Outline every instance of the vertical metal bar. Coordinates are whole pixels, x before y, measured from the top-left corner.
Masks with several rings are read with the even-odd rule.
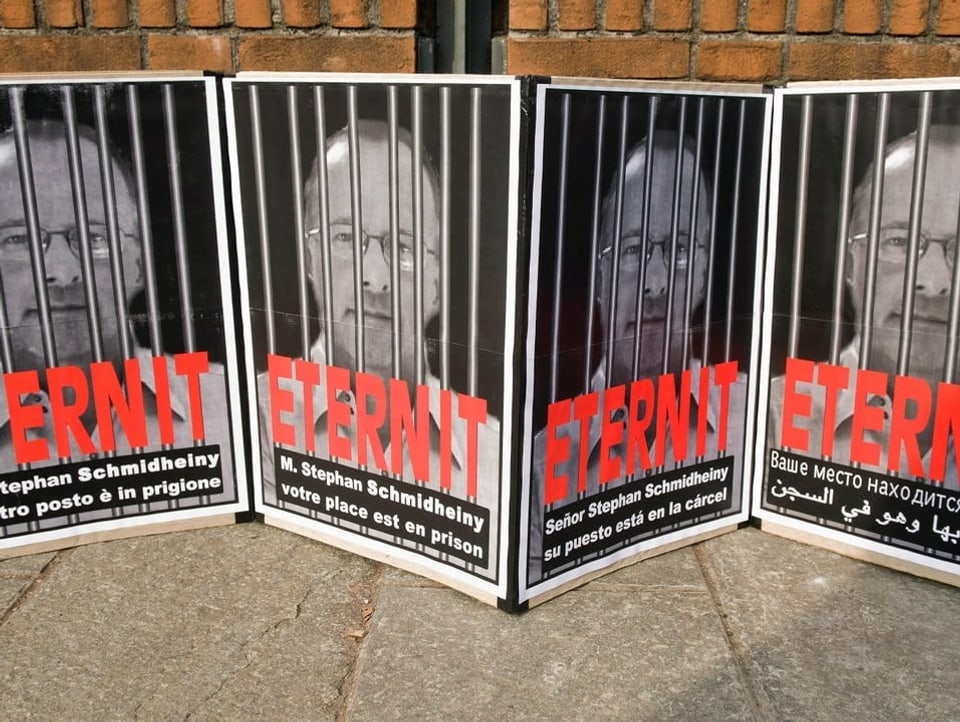
[[[180,300],[183,317],[182,322],[185,349],[189,352],[196,351],[196,336],[193,324],[194,309],[192,304],[185,217],[180,167],[180,155],[176,121],[175,101],[172,84],[163,84],[162,91],[166,142],[168,154],[169,173],[176,263]]]
[[[349,167],[350,177],[353,241],[353,275],[355,319],[355,346],[356,372],[365,371],[365,345],[363,281],[363,264],[364,260],[362,210],[362,186],[361,181],[357,97],[357,86],[348,86],[347,90]]]
[[[739,238],[739,211],[743,161],[746,112],[746,99],[741,99],[739,105],[737,144],[737,150],[734,179],[734,194],[732,210],[730,249],[726,303],[724,361],[731,361],[733,331],[735,284],[737,265],[737,254]]]
[[[98,85],[94,87],[94,106],[99,160],[105,210],[108,241],[110,252],[110,265],[121,352],[124,358],[132,358],[134,354],[129,325],[125,281],[123,274],[121,234],[119,229],[114,172],[108,131],[105,90],[103,86]]]
[[[317,173],[320,234],[320,247],[322,271],[323,312],[325,356],[329,364],[336,365],[334,354],[333,306],[330,227],[329,208],[329,192],[326,144],[327,133],[326,128],[324,87],[314,86],[315,121],[317,142]]]
[[[470,118],[470,146],[469,215],[469,258],[468,271],[469,275],[468,302],[469,315],[468,330],[468,394],[475,397],[478,395],[479,314],[480,299],[479,281],[481,225],[482,134],[481,130],[482,108],[480,87],[472,87],[471,91]]]
[[[139,224],[138,232],[140,238],[149,333],[152,356],[160,356],[163,352],[160,313],[160,303],[157,283],[146,171],[138,88],[130,84],[127,88],[127,105],[130,122],[130,134],[134,177]]]
[[[870,348],[872,341],[873,320],[879,247],[879,235],[881,219],[885,162],[885,150],[887,139],[890,104],[890,97],[888,93],[881,93],[878,98],[878,103],[873,160],[874,161],[869,214],[867,263],[862,305],[863,311],[860,327],[860,369],[869,368]]]
[[[287,88],[288,131],[290,147],[291,189],[293,197],[294,219],[294,242],[296,250],[298,298],[299,303],[301,355],[302,359],[309,360],[311,343],[308,319],[309,315],[309,288],[308,279],[303,187],[301,142],[299,126],[299,105],[296,85],[291,84]]]
[[[44,250],[42,246],[35,187],[30,155],[30,150],[23,105],[23,87],[12,87],[10,91],[10,99],[22,199],[30,247],[31,268],[41,329],[42,343],[45,363],[47,367],[57,366],[57,357],[44,262]]]
[[[802,290],[804,252],[805,248],[806,219],[809,171],[810,139],[812,124],[812,96],[807,95],[802,98],[797,176],[793,263],[794,274],[791,280],[791,296],[788,346],[787,357],[795,357],[798,352]]]
[[[628,96],[623,96],[621,104],[621,112],[619,136],[618,168],[616,177],[614,211],[613,236],[611,240],[611,272],[608,304],[609,312],[609,323],[605,363],[606,384],[614,383],[611,378],[616,340],[616,321],[622,225],[627,144],[627,131],[629,111]]]
[[[265,187],[266,183],[264,163],[262,128],[259,94],[259,89],[255,84],[248,87],[251,119],[255,186],[258,219],[259,247],[262,267],[263,305],[266,329],[266,339],[268,355],[276,354],[276,334],[274,312],[267,203]]]
[[[635,294],[634,330],[632,364],[632,379],[639,377],[639,366],[641,341],[644,328],[645,282],[647,270],[647,257],[650,245],[649,231],[653,179],[653,169],[655,149],[655,127],[657,110],[659,105],[659,96],[654,96],[649,99],[644,171],[643,194],[641,213],[641,223],[642,251],[640,255]]]
[[[597,281],[597,263],[601,240],[600,236],[602,220],[602,176],[604,127],[606,115],[606,95],[600,95],[597,114],[595,153],[595,170],[593,192],[593,210],[591,228],[591,251],[589,260],[587,306],[586,310],[587,330],[583,375],[583,393],[589,393],[591,386],[592,375],[591,362],[593,356],[595,305]]]
[[[450,256],[451,228],[451,195],[452,183],[451,174],[452,148],[451,135],[452,131],[451,114],[451,87],[443,87],[440,92],[440,136],[440,220],[439,267],[440,283],[440,372],[441,388],[450,389],[450,330],[451,260]]]
[[[688,255],[685,279],[685,292],[683,317],[684,325],[682,343],[682,365],[685,369],[689,365],[690,341],[690,320],[692,311],[693,289],[696,279],[694,274],[697,257],[699,222],[699,205],[704,121],[705,99],[701,97],[697,101],[697,113],[693,185],[692,187],[690,216],[688,226]]]
[[[415,372],[417,384],[423,384],[425,380],[424,347],[424,299],[423,276],[424,249],[423,204],[423,114],[422,87],[416,85],[412,90],[411,104],[412,134],[412,184],[414,247],[414,293]]]
[[[676,264],[679,229],[680,210],[683,184],[683,163],[685,155],[684,138],[688,98],[683,95],[680,100],[680,108],[677,133],[677,143],[675,163],[675,172],[671,214],[670,239],[670,254],[664,253],[664,260],[667,266],[668,278],[666,305],[666,316],[664,320],[664,332],[661,370],[664,375],[669,372],[670,342],[673,331],[673,318],[674,298],[676,279]]]
[[[714,151],[714,171],[712,181],[712,195],[710,203],[710,230],[707,254],[707,267],[705,291],[704,316],[704,328],[703,343],[701,355],[701,362],[705,365],[709,364],[710,355],[710,338],[712,330],[713,296],[718,219],[721,172],[721,164],[724,130],[724,119],[726,107],[726,98],[720,98],[718,102],[717,115],[716,137]]]
[[[841,186],[838,228],[836,239],[835,265],[830,348],[829,357],[830,363],[835,365],[839,363],[841,335],[842,313],[846,273],[846,263],[853,182],[853,171],[855,154],[858,107],[858,95],[852,94],[847,97],[841,176]]]
[[[75,219],[79,243],[79,257],[84,294],[92,361],[97,362],[103,361],[103,354],[95,271],[90,244],[90,226],[86,204],[86,197],[76,117],[73,89],[72,85],[63,85],[60,89],[67,155]]]
[[[388,112],[388,166],[390,251],[392,355],[392,376],[400,379],[402,366],[401,321],[400,275],[399,260],[399,179],[398,156],[398,92],[396,86],[389,86],[387,90]]]
[[[549,399],[551,403],[557,401],[557,395],[559,368],[559,353],[561,314],[561,307],[563,292],[562,280],[563,276],[564,256],[566,196],[569,152],[569,134],[571,98],[569,92],[562,95],[561,118],[561,142],[556,226],[555,257],[554,275],[552,293],[551,324],[550,391]]]
[[[952,262],[952,271],[946,346],[945,350],[943,378],[945,383],[956,383],[957,375],[958,350],[960,335],[960,262],[960,211],[958,207],[958,216]]]
[[[918,126],[914,157],[914,163],[908,232],[908,251],[902,295],[902,306],[897,368],[897,375],[908,376],[912,339],[913,316],[916,290],[916,280],[919,262],[919,252],[922,209],[925,189],[932,93],[928,91],[921,93],[918,115]]]

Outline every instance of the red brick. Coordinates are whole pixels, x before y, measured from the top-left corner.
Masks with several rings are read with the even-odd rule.
[[[231,43],[230,38],[224,35],[210,35],[200,36],[182,35],[152,34],[147,37],[147,68],[153,70],[205,70],[225,72],[232,72]]]
[[[936,32],[941,35],[960,35],[960,0],[940,0],[938,8]]]
[[[272,26],[272,13],[270,0],[235,0],[234,13],[234,21],[236,26],[244,28],[268,28]]]
[[[290,27],[317,27],[321,22],[321,18],[319,0],[283,0],[282,7],[283,14],[282,15],[284,24]]]
[[[0,4],[0,27],[11,28],[30,28],[35,26],[35,18],[33,0],[6,0]]]
[[[132,34],[90,36],[68,35],[38,36],[0,36],[0,72],[30,73],[39,72],[140,70],[140,48],[138,36]]]
[[[404,36],[327,36],[293,37],[278,35],[251,35],[238,38],[238,70],[328,71],[339,72],[413,72],[415,68],[415,37],[411,34]]]
[[[782,52],[783,46],[781,42],[755,40],[741,41],[702,41],[697,45],[695,78],[713,81],[765,81],[779,78],[782,70]]]
[[[738,0],[707,0],[701,2],[700,19],[700,29],[709,32],[723,32],[737,30]]]
[[[186,0],[186,15],[187,23],[193,27],[218,27],[224,24],[223,0]]]
[[[48,24],[52,27],[63,28],[76,27],[83,23],[83,13],[81,0],[47,0],[46,5],[46,15]]]
[[[511,0],[509,10],[509,24],[511,30],[542,30],[547,28],[547,0]]]
[[[90,4],[91,18],[91,22],[94,27],[101,28],[121,28],[129,26],[129,19],[126,0],[91,0]]]
[[[851,34],[876,34],[880,31],[882,20],[882,0],[856,0],[843,3],[843,32]]]
[[[176,23],[176,7],[175,0],[140,0],[139,11],[139,24],[143,27],[173,27]]]
[[[929,0],[891,0],[889,7],[888,30],[891,35],[921,35],[927,30],[927,20],[929,8]]]
[[[785,29],[786,6],[786,0],[749,0],[747,9],[746,24],[747,29],[754,32],[781,32]]]
[[[682,39],[638,37],[606,37],[569,39],[547,38],[510,38],[507,48],[507,72],[513,74],[552,74],[594,77],[633,78],[683,78],[689,75],[689,43]]]
[[[558,0],[558,24],[560,30],[588,30],[596,27],[596,7],[595,0]]]
[[[827,42],[795,43],[790,49],[788,76],[790,80],[884,78],[933,77],[960,74],[960,47],[944,44],[889,43]]]
[[[612,31],[633,31],[643,29],[643,0],[607,0],[603,21],[604,29]]]
[[[349,28],[363,28],[368,26],[367,4],[366,0],[330,0],[330,22],[334,27]]]
[[[416,0],[381,0],[380,5],[380,26],[384,28],[394,28],[407,29],[416,27],[417,12]]]
[[[691,0],[660,0],[655,2],[653,23],[656,30],[669,30],[678,31],[691,29],[692,20],[692,7]]]
[[[795,25],[797,33],[810,33],[829,32],[833,29],[834,15],[834,0],[797,0]]]

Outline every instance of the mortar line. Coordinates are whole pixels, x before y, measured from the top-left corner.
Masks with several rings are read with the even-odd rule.
[[[365,633],[362,638],[356,641],[356,647],[348,665],[348,669],[339,686],[340,698],[340,704],[335,716],[336,722],[346,722],[357,682],[361,654],[365,648],[369,634],[369,630],[373,619],[377,613],[385,565],[380,562],[378,573],[371,583],[371,589],[367,604],[373,606],[374,612],[371,618],[361,624]]]
[[[8,619],[22,607],[33,595],[40,584],[44,581],[69,557],[72,550],[69,549],[56,552],[54,556],[43,568],[10,606],[0,616],[0,626],[6,623]]]

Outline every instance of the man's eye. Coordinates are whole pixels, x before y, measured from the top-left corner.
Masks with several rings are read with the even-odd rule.
[[[621,255],[625,256],[632,255],[638,255],[642,253],[643,247],[643,243],[631,243],[624,245],[621,251]]]
[[[333,235],[332,242],[340,244],[353,244],[353,236],[351,232],[338,232]]]
[[[884,239],[883,245],[892,248],[907,247],[909,242],[908,238],[901,236],[895,236]]]
[[[27,244],[29,241],[29,235],[25,233],[12,233],[3,235],[2,242],[5,245],[10,245],[14,246]]]

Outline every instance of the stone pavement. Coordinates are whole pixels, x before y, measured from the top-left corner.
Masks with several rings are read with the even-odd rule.
[[[0,719],[120,720],[461,720],[568,719],[601,720],[957,720],[960,714],[960,591],[746,529],[625,568],[515,617],[430,582],[261,524],[243,525],[104,543],[0,562]]]

